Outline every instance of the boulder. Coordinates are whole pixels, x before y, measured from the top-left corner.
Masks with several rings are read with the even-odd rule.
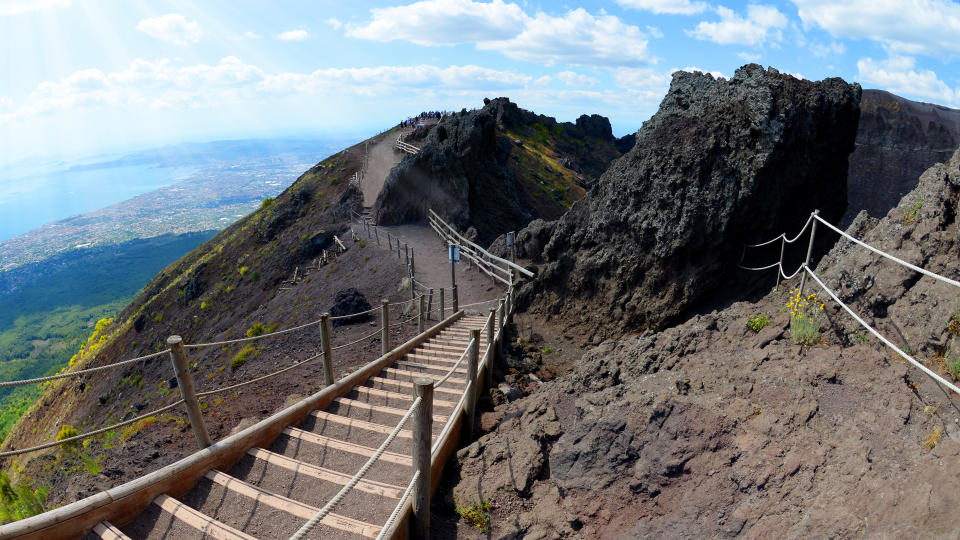
[[[330,310],[330,314],[335,317],[365,312],[371,309],[371,305],[362,293],[353,287],[339,291],[335,296],[335,302]],[[361,323],[367,321],[371,318],[369,313],[332,321],[333,326],[340,326]]]
[[[557,222],[541,255],[546,262],[535,282],[522,289],[519,305],[564,318],[597,338],[612,335],[624,329],[660,329],[707,302],[723,303],[750,292],[751,280],[757,277],[738,268],[744,244],[800,228],[814,209],[835,222],[843,215],[846,205],[848,155],[853,149],[859,113],[860,87],[835,78],[812,83],[753,64],[738,69],[732,79],[715,79],[710,74],[677,72],[658,112],[640,128],[634,148],[611,165],[588,194]]]

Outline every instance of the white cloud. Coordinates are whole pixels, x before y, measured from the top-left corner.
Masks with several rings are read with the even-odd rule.
[[[249,40],[258,39],[261,37],[253,31],[247,31],[243,33],[233,36],[232,39],[237,40]]]
[[[936,56],[945,54],[952,55],[960,54],[960,40],[956,39],[960,31],[960,4],[946,0],[846,0],[839,2],[832,0],[792,0],[798,9],[798,13],[805,26],[819,26],[836,38],[863,38],[881,42],[895,52]]]
[[[538,86],[544,86],[548,85],[553,81],[552,77],[548,75],[544,75],[534,80],[534,84]]]
[[[678,14],[689,15],[699,13],[705,11],[709,6],[705,2],[701,2],[686,0],[617,0],[617,3],[625,7],[650,11],[656,14]]]
[[[344,25],[344,23],[339,20],[335,18],[328,18],[325,22],[335,30],[337,30],[341,29]]]
[[[276,36],[278,39],[286,41],[301,41],[305,40],[309,38],[309,33],[305,30],[299,29],[282,32]]]
[[[0,124],[56,112],[98,107],[133,107],[146,110],[213,108],[227,105],[302,95],[327,95],[339,97],[347,95],[394,97],[403,92],[413,95],[422,95],[424,91],[453,93],[482,91],[511,92],[531,86],[536,81],[528,75],[472,65],[441,67],[428,65],[316,70],[309,73],[282,72],[270,74],[235,57],[225,57],[215,64],[177,65],[168,58],[154,61],[137,59],[124,69],[108,73],[95,69],[80,70],[58,80],[40,83],[19,108],[6,96],[0,96]]]
[[[707,40],[721,44],[738,44],[752,46],[760,46],[768,42],[777,42],[782,40],[782,29],[786,27],[788,21],[785,15],[772,6],[752,4],[747,6],[746,18],[725,7],[719,6],[715,9],[721,20],[717,22],[701,21],[693,31],[687,31],[688,35],[701,40]]]
[[[678,71],[682,71],[692,73],[706,73],[711,75],[715,78],[721,78],[728,79],[728,77],[721,72],[717,71],[710,71],[702,69],[698,67],[693,66],[689,66],[681,69],[672,69],[670,72],[671,75]]]
[[[179,45],[184,45],[199,41],[202,36],[198,23],[194,21],[188,21],[182,14],[170,13],[159,17],[141,20],[137,25],[138,30],[158,39]]]
[[[758,53],[741,52],[736,55],[740,58],[746,62],[755,63],[761,59],[762,55]]]
[[[559,18],[539,12],[534,19],[528,20],[522,32],[511,39],[477,43],[477,48],[483,50],[495,50],[511,58],[548,65],[553,65],[559,62],[576,65],[601,66],[636,66],[657,61],[647,51],[647,39],[638,27],[625,24],[617,17],[609,15],[594,16],[579,7]]]
[[[836,56],[844,54],[846,47],[842,42],[834,41],[828,44],[816,43],[810,45],[811,52],[817,57],[822,58],[833,55]]]
[[[371,21],[362,25],[348,24],[346,34],[351,37],[379,41],[405,40],[422,46],[440,46],[474,42],[478,49],[498,51],[508,57],[550,66],[560,62],[578,65],[605,66],[638,65],[656,61],[647,51],[648,36],[639,27],[623,23],[619,18],[602,12],[595,16],[580,8],[570,11],[559,17],[540,12],[533,16],[528,15],[518,5],[497,0],[487,3],[464,0],[424,0],[409,5],[371,10]],[[655,28],[651,28],[651,35],[663,35]]]
[[[475,2],[471,0],[424,0],[410,5],[371,9],[372,20],[364,25],[347,25],[347,36],[377,41],[405,40],[421,45],[449,45],[467,42],[507,39],[514,36],[521,31],[528,17],[518,5],[495,0],[489,3]]]
[[[0,16],[8,16],[15,15],[58,7],[67,7],[71,5],[71,0],[0,0]]]
[[[617,87],[627,89],[661,90],[661,95],[669,88],[670,76],[650,68],[618,68],[613,70],[614,81]]]
[[[591,87],[595,85],[599,82],[596,78],[570,71],[564,71],[556,74],[556,78],[568,86],[586,86]]]
[[[859,77],[862,81],[899,95],[929,100],[944,105],[960,105],[960,89],[952,88],[939,78],[934,71],[916,68],[915,59],[911,57],[893,55],[885,60],[876,61],[871,58],[863,58],[857,62]]]

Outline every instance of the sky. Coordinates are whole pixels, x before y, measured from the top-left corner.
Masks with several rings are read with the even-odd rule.
[[[423,110],[456,110],[481,106],[483,97],[507,96],[522,107],[570,122],[582,113],[609,116],[616,136],[633,132],[655,112],[676,70],[698,70],[729,78],[743,64],[754,62],[812,80],[833,76],[917,100],[960,108],[960,4],[945,0],[796,0],[780,2],[718,2],[694,0],[624,0],[572,3],[451,0],[396,1],[258,0],[0,0],[0,165],[27,159],[78,156],[178,142],[301,134],[369,136]]]

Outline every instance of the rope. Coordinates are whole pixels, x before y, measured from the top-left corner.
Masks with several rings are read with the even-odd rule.
[[[775,267],[781,266],[780,261],[767,266],[761,267],[748,267],[738,264],[738,267],[745,270],[756,271],[760,271],[769,269]]]
[[[804,266],[802,263],[799,268],[792,274],[788,277],[783,271],[782,265],[780,266],[779,271],[782,277],[786,280],[787,280],[791,279],[795,277],[803,270]]]
[[[434,388],[438,388],[444,384],[454,373],[459,367],[471,349],[476,343],[475,339],[471,339],[466,348],[457,362],[440,380],[435,383]]]
[[[291,536],[289,540],[302,540],[319,523],[329,514],[332,510],[356,485],[382,455],[397,436],[405,424],[421,404],[422,398],[417,396],[406,413],[391,433],[378,448],[376,451],[353,477],[334,497],[297,531]]]
[[[203,392],[195,393],[198,398],[206,397],[225,392],[249,385],[273,377],[301,366],[323,356],[322,352],[318,354],[280,370],[248,381],[217,389]]]
[[[113,425],[82,434],[67,438],[54,442],[44,444],[24,449],[0,452],[0,458],[5,457],[19,455],[56,446],[73,442],[92,437],[116,428],[132,424],[149,417],[154,416],[183,404],[185,400],[181,399],[173,403],[132,419],[114,424]]]
[[[296,327],[260,335],[223,341],[184,345],[184,349],[193,349],[210,347],[252,341],[288,333],[303,329],[321,323],[323,319],[319,319]]]
[[[851,236],[818,216],[813,216],[819,221],[831,229],[859,245],[879,255],[889,259],[901,265],[933,278],[954,286],[960,287],[960,282],[940,275],[930,271],[926,270],[873,247]]]
[[[104,370],[118,367],[132,363],[142,361],[169,353],[171,349],[165,349],[161,351],[147,355],[102,366],[65,373],[48,376],[29,379],[12,381],[0,382],[0,388],[31,384],[70,377],[74,377]]]
[[[871,327],[836,296],[819,278],[810,268],[805,265],[803,267],[806,271],[820,286],[827,293],[849,314],[862,326],[903,358],[920,369],[926,374],[938,382],[952,391],[960,395],[960,389],[917,361],[897,347],[878,332]]]
[[[410,482],[403,494],[400,500],[384,525],[375,540],[383,540],[389,529],[391,528],[398,517],[401,510],[411,495],[414,487],[420,475],[420,470],[414,472]]]
[[[379,306],[363,312],[344,315],[338,316],[334,316],[330,317],[330,321],[343,319],[353,317],[360,316],[372,313],[381,309],[381,306]]]
[[[464,305],[457,306],[462,309],[468,307],[485,304],[492,302],[496,302],[502,299],[500,298],[496,298],[488,300]]]
[[[368,335],[346,344],[340,345],[336,347],[332,347],[331,350],[332,351],[347,347],[361,342],[371,338],[381,333],[383,328],[380,328]]]
[[[778,240],[783,239],[787,243],[792,243],[799,239],[801,235],[805,232],[807,228],[810,224],[812,220],[813,215],[811,214],[807,221],[799,233],[792,239],[788,239],[784,232],[770,240],[756,244],[745,244],[744,247],[749,248],[762,247],[773,243]]]

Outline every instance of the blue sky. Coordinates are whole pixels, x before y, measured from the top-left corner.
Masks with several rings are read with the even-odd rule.
[[[960,107],[960,4],[944,0],[800,0],[750,3],[689,0],[625,0],[571,3],[450,0],[428,0],[417,2],[315,1],[0,0],[0,164],[31,157],[55,157],[118,150],[172,142],[294,134],[336,134],[369,135],[419,111],[480,106],[482,98],[506,95],[525,108],[569,121],[586,112],[610,116],[617,136],[634,131],[654,112],[676,69],[697,69],[729,77],[739,65],[756,62],[810,79],[835,76],[919,100]]]

